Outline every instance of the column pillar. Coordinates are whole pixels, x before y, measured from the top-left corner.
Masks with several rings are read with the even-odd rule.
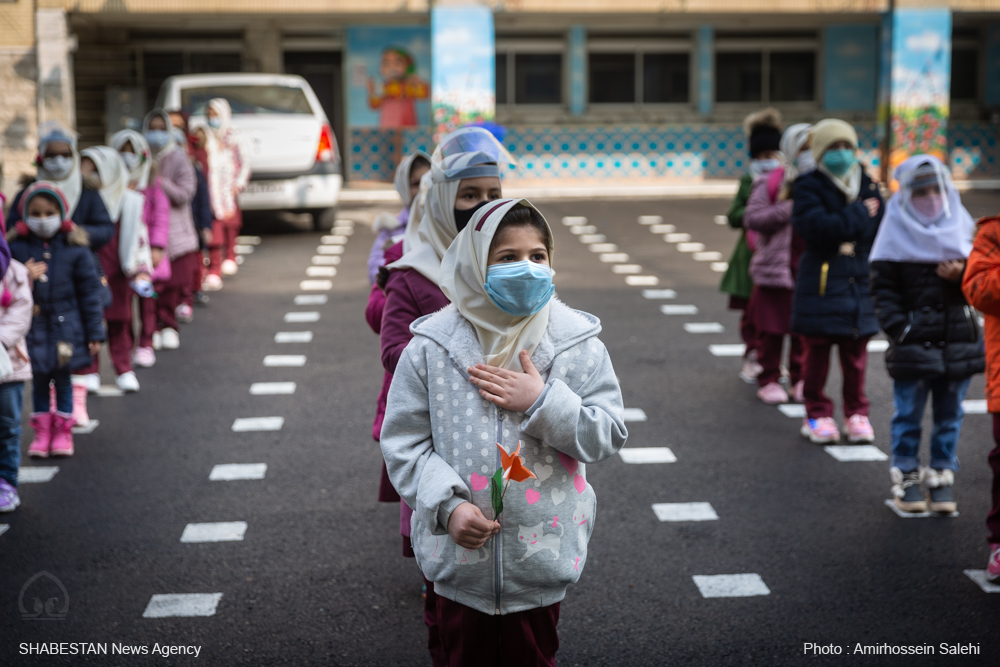
[[[703,25],[698,27],[697,40],[697,107],[700,114],[707,116],[712,113],[714,104],[714,28],[710,25]]]
[[[76,123],[75,108],[75,95],[72,54],[76,47],[76,39],[70,35],[65,11],[60,8],[41,8],[36,10],[37,97],[38,120],[40,124],[48,120],[59,120],[74,128]]]
[[[249,71],[268,73],[283,73],[283,56],[281,32],[276,22],[256,22],[247,26],[244,39],[245,69]]]
[[[569,111],[572,116],[581,116],[585,114],[587,105],[588,86],[587,47],[587,31],[585,26],[579,25],[570,26],[569,35],[568,62],[569,78]]]

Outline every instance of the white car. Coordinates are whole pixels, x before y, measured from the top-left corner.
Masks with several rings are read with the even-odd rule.
[[[335,220],[342,182],[342,165],[337,142],[325,113],[309,84],[301,76],[245,73],[174,75],[163,82],[156,105],[167,110],[183,109],[191,115],[191,120],[204,119],[207,103],[211,98],[222,97],[229,101],[233,112],[232,124],[239,132],[251,156],[251,180],[239,199],[242,210],[274,210],[312,213],[315,229],[328,230]]]

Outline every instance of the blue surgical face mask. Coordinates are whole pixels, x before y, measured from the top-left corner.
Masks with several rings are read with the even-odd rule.
[[[187,144],[187,138],[183,130],[176,127],[171,129],[171,134],[178,145],[183,146]]]
[[[830,172],[835,176],[844,176],[858,160],[853,149],[833,149],[825,152],[822,158],[823,163]]]
[[[73,161],[71,157],[59,155],[60,156],[45,157],[42,162],[42,167],[55,179],[60,180],[66,177],[71,171],[73,167]]]
[[[170,138],[169,132],[165,130],[147,130],[144,135],[151,148],[154,152],[157,152],[166,146]]]
[[[207,119],[207,122],[210,127],[217,129],[221,127],[222,122],[221,118],[216,116],[217,117],[211,117]]]
[[[527,260],[518,262],[495,264],[488,268],[486,280],[484,286],[490,298],[503,312],[518,317],[526,317],[534,314],[540,310],[548,303],[554,292],[552,281],[553,272],[548,266]]]

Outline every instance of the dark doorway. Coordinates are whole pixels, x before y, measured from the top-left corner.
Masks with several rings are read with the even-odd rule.
[[[338,51],[285,51],[284,56],[284,73],[302,76],[311,86],[318,98],[330,122],[342,154],[345,148],[344,125],[344,111],[342,77],[342,54]]]

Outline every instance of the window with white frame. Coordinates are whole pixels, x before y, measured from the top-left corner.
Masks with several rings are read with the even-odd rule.
[[[520,105],[551,106],[564,104],[564,76],[565,38],[561,36],[538,36],[505,38],[498,36],[496,43],[496,105],[501,106]]]
[[[598,36],[588,39],[588,101],[592,104],[616,104],[639,105],[688,103],[691,97],[691,74],[690,39],[680,37],[660,36],[646,38],[617,36],[605,37]]]
[[[719,33],[716,38],[715,51],[715,100],[719,103],[772,103],[815,102],[817,98],[817,63],[818,37],[813,33],[782,35]]]

